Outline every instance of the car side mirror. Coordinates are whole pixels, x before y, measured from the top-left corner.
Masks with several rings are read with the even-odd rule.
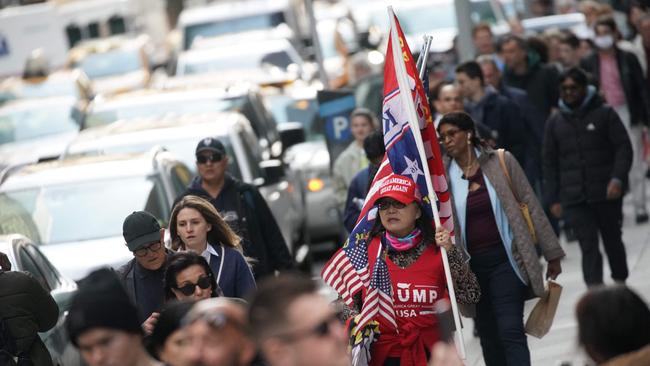
[[[280,160],[273,159],[260,162],[259,167],[264,171],[265,175],[265,179],[263,185],[268,185],[275,184],[281,181],[285,178],[285,168],[283,164]]]
[[[304,128],[302,124],[298,122],[286,122],[288,123],[283,123],[278,126],[278,130],[282,144],[283,150],[285,150],[292,146],[306,141],[305,132]]]

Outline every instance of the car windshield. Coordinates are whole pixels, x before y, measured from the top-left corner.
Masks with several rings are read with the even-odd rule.
[[[246,102],[246,96],[239,96],[235,97],[222,99],[216,98],[185,98],[173,103],[167,98],[163,98],[155,100],[144,100],[140,102],[136,101],[132,103],[108,103],[99,107],[94,109],[86,119],[85,128],[106,125],[124,119],[145,118],[160,118],[168,116],[215,112],[230,111],[238,111],[243,107]]]
[[[142,61],[139,52],[135,49],[118,49],[113,51],[91,54],[84,58],[77,66],[81,68],[87,75],[91,79],[119,75],[139,70],[143,68]]]
[[[241,53],[239,52],[230,54],[226,53],[220,55],[214,58],[202,60],[187,60],[181,70],[179,70],[179,74],[184,75],[189,75],[214,72],[228,70],[250,70],[263,69],[271,67],[276,67],[282,70],[287,70],[291,65],[296,63],[291,57],[287,51],[283,50],[272,52],[260,52],[251,48],[248,52]]]
[[[161,198],[162,192],[155,179],[142,176],[108,180],[74,183],[11,191],[0,192],[0,221],[4,222],[8,221],[25,220],[25,215],[29,216],[37,228],[40,238],[40,243],[44,245],[103,238],[121,235],[122,219],[135,210],[145,210],[157,216],[166,213],[161,210]]]
[[[271,112],[278,124],[290,122],[299,122],[303,125],[305,132],[307,141],[321,140],[325,139],[323,133],[318,124],[319,118],[318,105],[316,99],[295,99],[286,95],[274,95],[265,97]]]
[[[0,110],[0,144],[19,142],[36,139],[58,134],[75,131],[79,129],[79,125],[72,116],[72,103],[55,103],[26,104],[19,107],[7,107]]]
[[[434,29],[451,28],[456,28],[456,18],[454,4],[452,1],[445,3],[441,3],[429,4],[416,7],[408,7],[396,9],[396,14],[400,20],[400,24],[404,33],[408,35],[426,32]],[[373,14],[371,23],[375,25],[381,30],[386,30],[390,29],[389,18],[387,17],[385,7]]]
[[[185,28],[184,41],[184,49],[186,50],[190,48],[197,37],[209,38],[226,34],[230,34],[258,30],[273,28],[285,22],[285,16],[280,10],[279,12],[266,13],[221,20],[213,22],[202,23],[188,26]]]

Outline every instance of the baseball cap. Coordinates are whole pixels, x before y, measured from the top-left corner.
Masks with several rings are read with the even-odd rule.
[[[222,142],[216,138],[210,137],[206,137],[199,142],[197,146],[195,151],[195,155],[197,155],[203,151],[207,151],[218,152],[225,155],[225,148]]]
[[[160,225],[155,217],[151,214],[145,211],[135,211],[125,218],[123,225],[123,235],[129,250],[133,252],[139,249],[144,245],[159,241],[160,241]]]
[[[387,178],[380,186],[376,201],[382,198],[391,198],[405,204],[409,204],[413,202],[420,202],[421,198],[421,195],[414,181],[409,177],[398,175],[394,175]]]

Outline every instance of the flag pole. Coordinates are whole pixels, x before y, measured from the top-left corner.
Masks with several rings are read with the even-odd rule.
[[[439,214],[436,204],[437,198],[435,197],[425,153],[414,103],[411,97],[411,90],[408,83],[406,67],[400,45],[400,40],[396,28],[395,17],[392,6],[388,6],[388,11],[390,19],[393,57],[395,65],[397,69],[396,76],[398,82],[400,93],[408,97],[400,99],[406,100],[407,105],[405,106],[408,114],[408,123],[413,134],[420,157],[422,161],[422,166],[426,183],[435,226],[440,228],[441,224]],[[447,253],[444,247],[441,247],[441,251],[446,280],[453,312],[456,331],[456,344],[458,348],[459,355],[462,359],[466,359],[466,354],[459,313]]]

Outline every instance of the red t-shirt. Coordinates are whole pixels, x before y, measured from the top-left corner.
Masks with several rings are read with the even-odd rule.
[[[378,341],[373,345],[370,366],[381,366],[387,357],[396,357],[401,359],[401,365],[426,365],[426,352],[430,352],[431,348],[440,338],[437,319],[433,310],[434,303],[440,299],[449,297],[447,290],[443,264],[440,250],[434,245],[429,245],[414,263],[403,269],[396,265],[387,256],[386,260],[391,280],[395,313],[399,334],[388,320],[379,315],[375,320],[379,321],[380,336]],[[369,248],[369,253],[376,253],[380,242],[379,238],[375,238]],[[370,268],[374,268],[375,257],[369,259]]]

